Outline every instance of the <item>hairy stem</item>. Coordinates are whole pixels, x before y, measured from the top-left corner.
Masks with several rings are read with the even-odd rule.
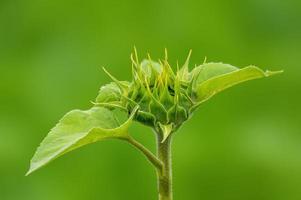
[[[133,138],[133,137],[129,137],[125,140],[127,141],[131,144],[136,148],[142,152],[146,157],[154,166],[157,170],[157,173],[162,173],[163,167],[163,163],[149,150],[143,145]]]
[[[168,137],[162,144],[162,137],[158,133],[157,140],[157,152],[158,158],[162,161],[163,165],[162,173],[157,173],[159,198],[159,200],[171,200],[173,199],[172,188],[172,172],[171,151],[171,137]]]

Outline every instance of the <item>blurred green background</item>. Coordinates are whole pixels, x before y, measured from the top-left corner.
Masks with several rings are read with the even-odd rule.
[[[183,126],[174,139],[173,151],[174,187],[175,200],[301,200],[301,76],[300,58],[301,54],[301,0],[260,0],[230,1],[214,0],[209,1],[197,0],[176,1],[168,0],[145,1],[133,0],[124,1],[34,0],[0,0],[0,200],[116,200],[120,199],[141,200],[153,200],[157,199],[155,172],[143,156],[125,143],[118,141],[106,141],[88,146],[67,155],[28,177],[24,176],[37,145],[63,114],[72,109],[88,109],[100,86],[111,80],[100,70],[103,65],[121,80],[130,80],[130,61],[129,56],[135,44],[142,58],[149,51],[154,59],[163,57],[164,47],[168,48],[170,63],[174,66],[177,60],[183,64],[189,49],[193,49],[191,66],[202,63],[205,56],[211,61],[221,61],[242,67],[250,64],[254,64],[264,69],[276,70],[284,69],[285,73],[271,78],[258,80],[239,85],[216,96],[202,106],[190,121]],[[136,124],[130,131],[143,143],[154,150],[154,137],[150,130],[146,131],[141,125]]]

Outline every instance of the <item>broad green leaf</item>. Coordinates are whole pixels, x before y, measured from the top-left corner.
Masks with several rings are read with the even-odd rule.
[[[249,80],[261,78],[270,76],[276,74],[283,72],[281,71],[277,71],[273,72],[269,71],[264,71],[257,67],[253,66],[249,66],[241,69],[228,65],[219,63],[215,64],[211,62],[209,66],[208,64],[199,69],[199,78],[197,79],[195,88],[196,94],[196,98],[198,102],[202,102],[207,100],[211,97],[219,92],[223,91],[223,90],[235,85]]]
[[[132,121],[132,119],[137,109],[133,113],[126,122],[120,125],[114,115],[114,113],[107,109],[102,107],[94,107],[89,110],[85,111],[78,110],[74,110],[66,114],[59,122],[50,132],[42,142],[38,148],[36,152],[31,161],[30,169],[27,173],[27,175],[47,164],[51,161],[66,153],[83,146],[92,143],[102,140],[112,138],[123,139],[128,137],[128,129]]]

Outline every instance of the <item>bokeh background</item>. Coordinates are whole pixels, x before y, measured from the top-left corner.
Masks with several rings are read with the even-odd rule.
[[[208,1],[198,0],[175,1],[169,0],[142,1],[138,0],[118,1],[42,0],[0,0],[0,200],[115,200],[122,199],[153,200],[157,199],[155,172],[145,158],[127,144],[119,141],[107,141],[91,145],[70,153],[28,177],[24,176],[36,147],[63,114],[72,109],[87,109],[97,94],[99,87],[111,80],[100,70],[103,65],[121,80],[130,80],[130,54],[135,44],[142,58],[148,52],[155,58],[162,58],[165,46],[169,51],[170,63],[174,66],[177,60],[183,64],[189,50],[193,50],[191,65],[202,63],[206,55],[208,61],[221,61],[242,67],[250,64],[254,64],[264,69],[276,70],[284,69],[286,73],[266,79],[257,80],[239,85],[216,96],[202,106],[190,121],[183,126],[174,139],[173,151],[174,189],[175,200],[301,200],[301,76],[301,0],[255,0],[233,1],[212,0]],[[141,142],[154,150],[154,135],[139,124],[135,124],[131,131]]]

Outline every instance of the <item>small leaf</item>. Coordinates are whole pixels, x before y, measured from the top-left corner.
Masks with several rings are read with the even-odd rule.
[[[171,133],[173,129],[173,124],[164,125],[159,122],[158,125],[159,123],[159,128],[162,130],[160,131],[162,135],[162,139],[161,143],[165,143],[164,142],[168,137]]]
[[[96,99],[96,103],[104,103],[120,101],[121,95],[121,91],[119,87],[118,87],[116,83],[112,82],[113,83],[110,83],[101,87],[98,95]]]
[[[114,115],[114,113],[105,108],[99,107],[94,107],[89,110],[85,111],[78,110],[74,110],[66,114],[54,128],[50,132],[42,142],[38,148],[36,152],[31,161],[30,169],[27,173],[27,175],[47,164],[51,161],[61,156],[66,153],[83,146],[92,143],[102,140],[112,138],[117,138],[122,139],[128,137],[128,129],[132,121],[132,119],[137,110],[135,110],[127,121],[121,125],[119,124]]]
[[[188,116],[187,112],[186,111],[183,107],[178,105],[179,104],[175,104],[174,106],[169,109],[168,114],[168,118],[170,123],[174,123],[176,126],[181,124],[185,121],[187,120]]]
[[[174,102],[173,98],[170,93],[168,87],[168,85],[164,86],[159,97],[159,100],[161,103],[166,109],[167,110],[171,107],[172,107]]]
[[[149,59],[144,59],[141,63],[141,68],[144,75],[145,76],[149,77],[149,78],[153,76],[157,76],[162,73],[162,66],[160,64]]]
[[[213,77],[228,73],[238,70],[240,69],[238,68],[228,64],[218,63],[206,63],[204,64],[199,66],[193,69],[191,73],[193,78],[195,79],[194,83],[199,84]]]
[[[168,119],[167,112],[163,105],[157,100],[154,98],[152,98],[152,100],[149,105],[149,109],[152,114],[156,117],[156,120],[163,123],[167,123]]]
[[[240,69],[232,66],[219,63],[218,62],[215,66],[214,63],[210,63],[210,65],[206,64],[207,66],[200,68],[199,78],[197,79],[195,91],[196,91],[196,99],[199,103],[207,100],[219,92],[223,91],[223,90],[240,83],[250,80],[265,77],[280,73],[283,71],[278,71],[274,72],[268,71],[265,72],[259,68],[254,66],[250,66]]]

